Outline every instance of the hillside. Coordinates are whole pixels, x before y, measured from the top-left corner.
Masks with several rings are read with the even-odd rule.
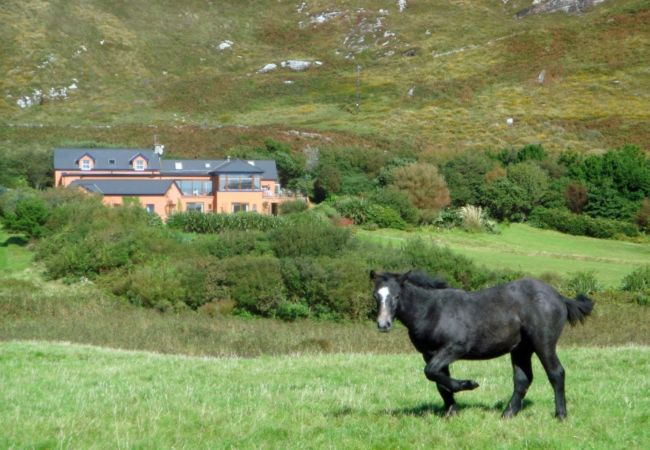
[[[515,15],[534,2],[490,0],[465,1],[367,0],[252,1],[119,2],[99,0],[9,0],[0,5],[0,71],[0,152],[47,151],[53,146],[93,142],[120,145],[150,145],[156,133],[174,154],[220,156],[230,147],[274,137],[294,144],[294,148],[313,146],[372,146],[385,149],[408,148],[429,157],[469,148],[498,148],[540,141],[549,150],[600,150],[630,143],[650,148],[650,78],[646,59],[650,51],[650,9],[644,0],[607,0],[580,13],[533,14],[518,19]]]

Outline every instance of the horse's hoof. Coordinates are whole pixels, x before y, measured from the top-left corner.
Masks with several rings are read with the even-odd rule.
[[[472,380],[465,380],[467,381],[463,381],[463,390],[473,390],[479,387],[479,384],[476,382]]]
[[[509,408],[503,412],[502,417],[504,419],[511,419],[515,417],[517,413],[511,409]]]
[[[555,418],[559,421],[563,421],[567,419],[566,413],[557,413],[556,411]]]
[[[459,409],[457,405],[455,404],[451,405],[446,409],[444,416],[445,418],[449,418],[458,415],[459,411]]]

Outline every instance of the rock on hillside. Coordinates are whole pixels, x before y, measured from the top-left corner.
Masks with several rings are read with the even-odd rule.
[[[563,11],[567,13],[579,13],[588,8],[603,2],[605,0],[549,0],[545,1],[541,0],[535,0],[533,5],[520,11],[516,15],[517,18],[522,18],[530,15]]]

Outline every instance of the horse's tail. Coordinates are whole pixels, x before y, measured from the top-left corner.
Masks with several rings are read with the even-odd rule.
[[[594,305],[593,301],[583,294],[579,294],[574,301],[563,297],[563,300],[567,308],[568,314],[568,320],[571,325],[575,325],[579,322],[583,322],[587,316],[591,313]]]

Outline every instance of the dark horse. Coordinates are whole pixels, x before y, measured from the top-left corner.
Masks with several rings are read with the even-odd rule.
[[[426,365],[424,372],[427,378],[435,383],[444,402],[446,415],[452,415],[459,411],[454,399],[454,392],[477,389],[478,385],[474,380],[458,380],[450,377],[449,365],[458,359],[491,359],[510,352],[514,376],[514,391],[502,417],[513,417],[521,410],[523,399],[533,379],[531,360],[533,352],[539,357],[555,393],[556,418],[564,419],[567,415],[564,392],[565,372],[556,353],[556,345],[566,321],[572,324],[582,321],[593,309],[593,301],[581,294],[575,301],[565,298],[550,286],[538,280],[527,278],[475,292],[449,288],[444,280],[432,278],[423,272],[391,273],[376,273],[372,271],[369,275],[374,282],[374,296],[378,304],[377,324],[380,331],[389,332],[395,317],[408,328],[410,338],[416,349],[423,355]]]

